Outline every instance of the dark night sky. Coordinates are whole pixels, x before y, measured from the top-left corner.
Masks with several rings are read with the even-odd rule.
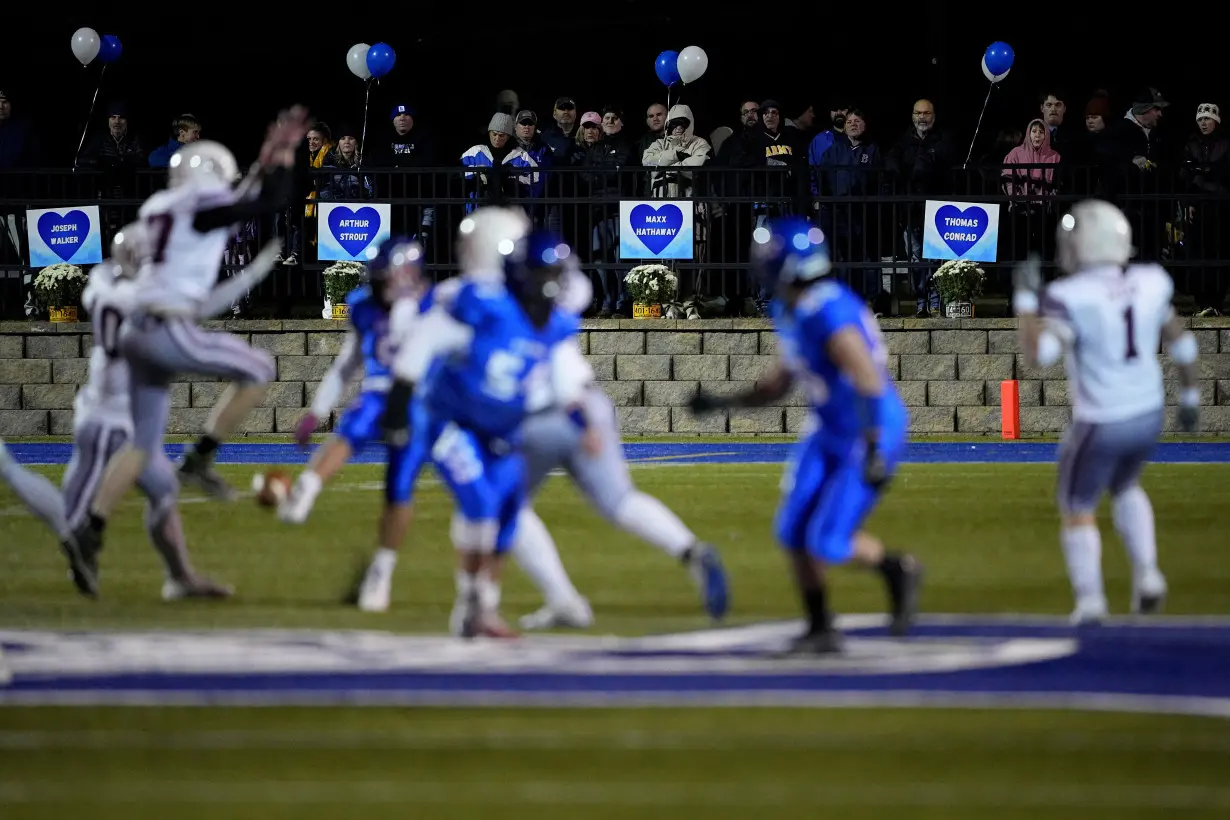
[[[386,41],[398,52],[397,66],[373,93],[369,129],[386,127],[389,106],[404,99],[419,109],[418,124],[435,134],[441,164],[452,165],[463,148],[480,140],[500,89],[511,88],[545,117],[556,95],[571,94],[584,112],[610,101],[623,105],[629,127],[640,133],[645,105],[665,96],[651,68],[658,51],[695,44],[706,49],[711,64],[705,77],[682,92],[704,134],[733,120],[741,99],[775,97],[792,115],[813,99],[822,105],[831,93],[849,97],[869,113],[871,127],[881,139],[893,139],[907,125],[911,102],[924,94],[936,100],[940,123],[956,129],[966,147],[987,87],[979,68],[981,53],[992,40],[1006,39],[1017,52],[1013,72],[992,97],[983,135],[1010,124],[1022,128],[1037,111],[1034,96],[1051,82],[1068,89],[1069,107],[1079,117],[1093,88],[1110,89],[1117,117],[1144,84],[1156,84],[1173,104],[1169,129],[1176,138],[1193,129],[1196,102],[1211,101],[1230,107],[1225,69],[1217,49],[1203,48],[1191,24],[1130,17],[1117,24],[1107,19],[1104,4],[1069,2],[1061,15],[1051,5],[1029,29],[1030,7],[1007,3],[999,15],[982,4],[939,0],[838,10],[818,3],[775,3],[763,17],[750,16],[755,4],[732,4],[737,12],[688,13],[661,3],[610,0],[592,5],[542,3],[507,6],[468,23],[456,8],[474,9],[473,4],[399,4],[387,20],[358,4],[288,5],[189,4],[181,23],[174,4],[156,4],[157,15],[116,4],[77,11],[70,3],[27,23],[10,15],[0,65],[0,88],[13,95],[16,112],[37,118],[51,165],[69,165],[101,66],[80,67],[69,50],[71,33],[83,24],[122,38],[124,57],[107,71],[98,103],[120,96],[131,104],[133,125],[151,147],[166,140],[171,117],[190,110],[203,120],[207,137],[223,140],[243,157],[254,150],[266,123],[280,105],[303,101],[324,121],[360,121],[364,84],[345,69],[345,54],[352,43]]]

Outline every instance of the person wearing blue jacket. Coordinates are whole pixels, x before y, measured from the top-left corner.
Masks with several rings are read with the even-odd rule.
[[[149,154],[148,163],[151,168],[168,168],[171,157],[185,145],[201,139],[201,124],[193,114],[182,114],[171,123],[171,139],[165,144],[157,148]]]

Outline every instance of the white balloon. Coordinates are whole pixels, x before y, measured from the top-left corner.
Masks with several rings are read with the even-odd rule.
[[[364,43],[359,43],[354,45],[349,49],[346,59],[347,65],[350,71],[361,79],[369,79],[371,75],[366,63],[367,54],[371,45]]]
[[[84,27],[77,30],[72,37],[71,46],[74,56],[85,66],[92,62],[98,55],[101,43],[99,34],[92,28]]]
[[[705,73],[708,63],[707,55],[704,50],[697,46],[688,46],[680,52],[677,61],[677,69],[682,82],[686,84],[697,80]]]
[[[984,75],[991,83],[998,83],[1008,76],[1010,69],[998,75],[992,74],[985,62],[985,55],[981,61],[981,68]]]

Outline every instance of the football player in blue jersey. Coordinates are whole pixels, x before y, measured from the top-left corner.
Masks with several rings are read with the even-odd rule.
[[[393,377],[391,367],[399,346],[416,317],[418,300],[424,297],[428,286],[422,271],[422,246],[400,236],[386,240],[368,266],[369,282],[346,297],[351,329],[335,362],[318,387],[310,410],[297,425],[296,440],[306,445],[322,419],[328,419],[349,380],[362,371],[361,392],[338,422],[335,433],[316,451],[306,469],[298,478],[277,512],[283,522],[302,524],[306,521],[323,486],[360,449],[383,438],[381,426]],[[385,489],[386,506],[380,521],[378,549],[351,593],[351,601],[365,611],[385,611],[389,605],[393,568],[411,520],[413,487],[427,455],[427,445],[416,440],[388,448]]]
[[[842,642],[828,605],[825,574],[827,566],[851,563],[878,570],[885,580],[891,605],[891,631],[898,636],[907,632],[915,613],[922,568],[913,556],[888,552],[879,539],[860,528],[891,478],[906,445],[908,420],[906,409],[886,371],[887,356],[878,325],[862,300],[840,282],[825,277],[832,267],[822,232],[801,218],[784,218],[753,233],[753,259],[768,292],[776,294],[771,307],[782,354],[780,364],[751,390],[728,398],[701,393],[691,401],[694,412],[760,406],[783,397],[796,382],[807,392],[812,407],[808,425],[789,466],[775,526],[777,538],[789,552],[809,622],[807,631],[794,641],[790,651],[821,653],[841,651]]]
[[[432,464],[457,501],[450,533],[459,557],[456,601],[449,628],[464,637],[511,637],[515,634],[498,615],[502,559],[513,544],[526,491],[524,461],[517,445],[520,428],[530,408],[580,393],[587,366],[575,340],[580,320],[554,306],[560,291],[561,262],[572,252],[557,236],[545,231],[534,231],[504,248],[504,280],[460,280],[455,288],[436,287],[433,306],[420,318],[396,359],[394,387],[390,393],[385,420],[386,435],[390,442],[403,443],[418,435],[431,443]],[[426,416],[405,412],[408,404],[420,401]],[[583,412],[577,411],[569,420],[583,428],[587,426]],[[412,427],[425,422],[429,429],[426,436]]]

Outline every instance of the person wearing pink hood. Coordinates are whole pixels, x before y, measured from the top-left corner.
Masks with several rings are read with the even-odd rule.
[[[1010,200],[1008,212],[1011,223],[1000,233],[1008,235],[1015,258],[1022,259],[1030,252],[1042,252],[1046,256],[1048,233],[1052,233],[1054,195],[1056,191],[1055,167],[1060,161],[1060,154],[1051,147],[1049,130],[1042,119],[1033,119],[1028,125],[1023,141],[1005,156],[1002,174],[1004,188]]]

